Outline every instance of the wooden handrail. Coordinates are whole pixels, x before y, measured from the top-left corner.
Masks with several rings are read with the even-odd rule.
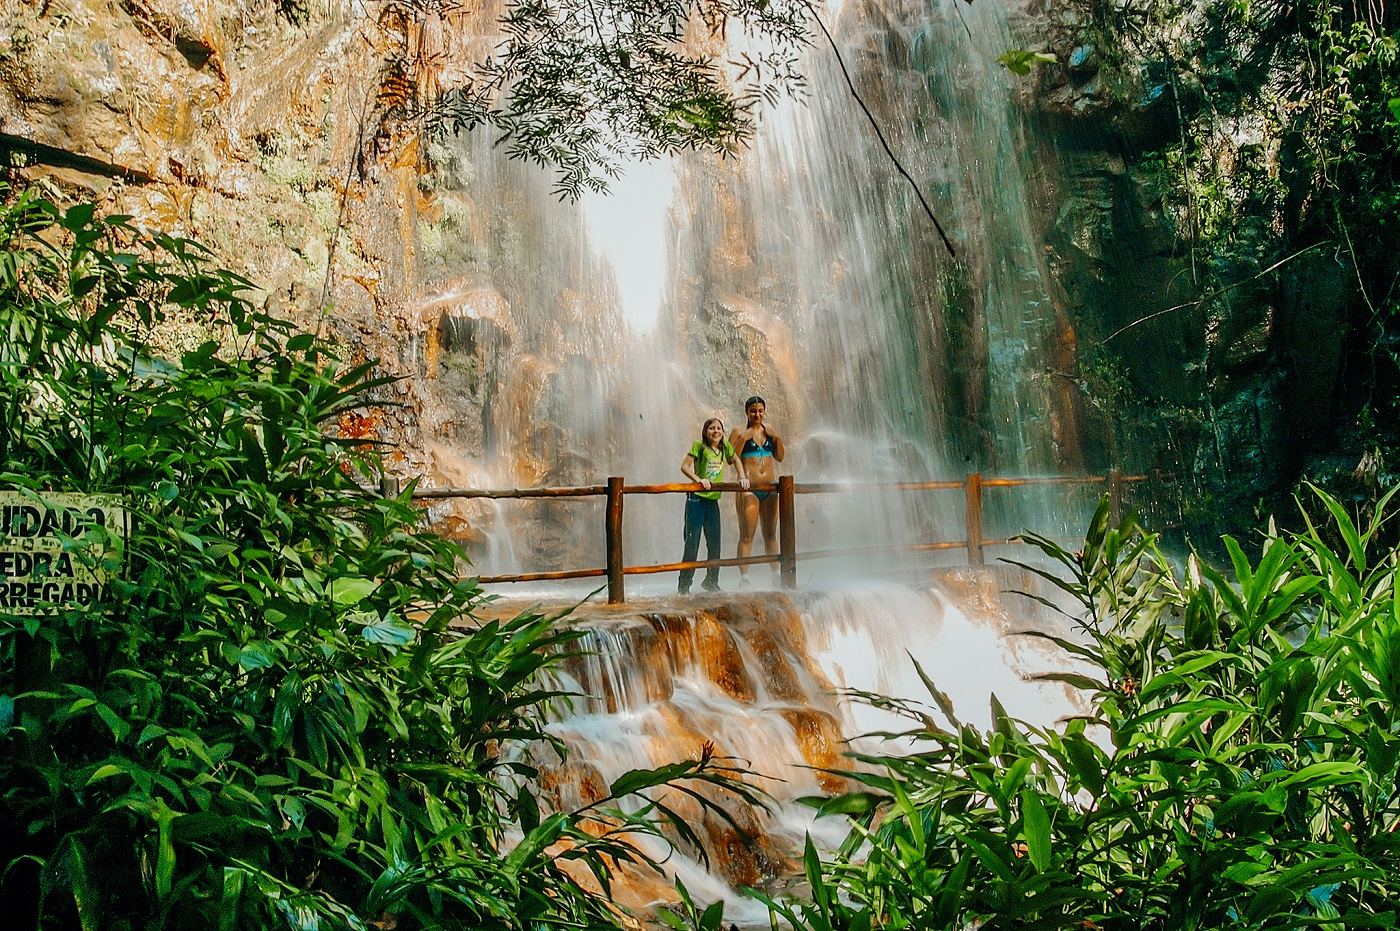
[[[697,569],[713,567],[731,567],[778,563],[783,558],[779,555],[758,555],[760,556],[735,557],[651,565],[627,567],[624,572],[629,575],[657,574],[688,569]]]
[[[920,482],[875,482],[865,483],[853,482],[799,483],[793,487],[796,494],[813,494],[858,491],[902,491],[947,490],[960,489],[964,486],[964,481],[940,480]]]
[[[1084,476],[1046,476],[1022,477],[984,478],[982,482],[983,486],[998,487],[1010,487],[1056,485],[1083,485],[1104,483],[1108,477],[1104,475],[1086,475]],[[1146,476],[1120,477],[1120,481],[1127,480],[1144,480]]]
[[[966,548],[967,541],[959,540],[957,541],[942,541],[907,544],[879,544],[845,548],[831,548],[799,552],[798,559],[827,558],[842,555],[875,555],[888,553],[907,552],[936,551]]]
[[[510,489],[449,488],[414,490],[413,500],[605,497],[604,530],[606,545],[606,566],[598,568],[480,576],[482,584],[563,580],[606,577],[610,605],[625,601],[624,579],[628,575],[648,575],[704,568],[778,564],[783,587],[797,588],[797,561],[841,556],[966,549],[969,565],[982,566],[985,547],[1022,543],[1021,538],[993,539],[983,538],[982,501],[985,489],[1028,486],[1107,484],[1113,518],[1121,513],[1123,484],[1147,481],[1148,475],[1122,475],[1116,468],[1103,475],[1005,477],[985,477],[973,472],[960,481],[796,483],[792,476],[781,476],[778,481],[744,486],[737,482],[712,483],[711,492],[776,491],[779,497],[779,554],[713,559],[638,566],[625,566],[623,540],[623,509],[625,496],[697,492],[705,489],[698,483],[673,483],[626,485],[622,477],[610,477],[604,485]],[[834,548],[801,552],[797,550],[794,496],[800,494],[842,493],[854,491],[897,491],[964,490],[965,540]],[[379,489],[386,497],[394,493],[392,481],[386,476]]]
[[[451,498],[492,499],[604,496],[608,488],[604,485],[591,485],[589,486],[530,488],[520,489],[496,489],[492,490],[453,488],[415,490],[411,496],[414,500]]]
[[[591,569],[571,570],[489,576],[482,576],[477,580],[483,584],[536,581],[543,581],[564,580],[582,578],[597,578],[606,576],[608,571],[604,568]]]
[[[707,490],[700,483],[664,483],[647,485],[624,485],[623,494],[663,494],[683,492],[699,492]],[[774,482],[752,484],[746,487],[737,482],[714,482],[708,490],[722,492],[759,491],[770,491],[777,490],[778,484]]]
[[[448,498],[493,499],[606,496],[607,485],[510,489],[482,489],[450,488],[414,490],[413,499],[444,499]],[[852,482],[794,483],[794,493],[803,495],[861,491],[910,491],[962,489],[966,480],[938,480],[919,482]],[[982,478],[982,487],[1012,487],[1060,484],[1069,485],[1099,484],[1109,480],[1103,475],[1009,478]],[[699,483],[663,483],[640,485],[624,485],[623,494],[660,494],[704,491]],[[753,484],[746,490],[737,482],[712,483],[711,490],[726,492],[738,492],[744,490],[770,491],[777,490],[777,482]],[[1149,475],[1121,475],[1118,480],[1127,484],[1149,480]]]
[[[923,552],[961,549],[967,547],[967,540],[955,540],[907,544],[890,544],[845,548],[832,548],[797,552],[795,556],[800,560],[816,559],[855,555],[874,555],[902,552]],[[688,569],[722,568],[782,563],[784,555],[737,557],[624,567],[625,575],[660,574]],[[606,568],[589,569],[488,576],[482,576],[477,580],[483,584],[494,584],[606,577]],[[993,546],[1032,545],[1019,537],[1001,539],[984,539],[981,544],[984,548]]]

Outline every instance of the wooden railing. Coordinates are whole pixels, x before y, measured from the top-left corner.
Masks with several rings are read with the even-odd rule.
[[[625,602],[625,576],[676,572],[686,569],[778,564],[782,586],[796,589],[798,560],[850,555],[966,549],[969,564],[980,567],[985,561],[984,548],[1014,543],[1013,539],[988,539],[983,534],[983,495],[986,488],[1056,485],[1067,486],[1105,484],[1115,520],[1121,512],[1124,485],[1146,480],[1146,475],[1122,475],[1115,469],[1101,475],[1034,477],[986,477],[974,472],[959,480],[855,484],[813,483],[797,484],[791,475],[781,476],[775,483],[755,484],[749,490],[778,492],[778,554],[636,566],[625,565],[623,535],[624,499],[629,495],[675,494],[704,490],[696,483],[626,485],[623,477],[609,477],[605,485],[491,490],[452,488],[418,490],[413,493],[414,500],[462,499],[605,498],[604,534],[606,558],[604,567],[488,576],[479,577],[482,584],[597,578],[606,578],[609,604]],[[963,489],[966,538],[961,540],[901,543],[797,552],[795,496],[849,492],[857,490],[901,492]],[[714,483],[711,490],[734,492],[742,490],[738,483]]]

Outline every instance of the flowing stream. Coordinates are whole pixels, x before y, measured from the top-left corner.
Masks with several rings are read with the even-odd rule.
[[[818,819],[798,799],[855,787],[829,770],[851,768],[847,750],[903,753],[911,744],[857,735],[908,730],[913,722],[851,698],[848,689],[930,701],[914,663],[936,681],[964,722],[988,728],[992,693],[1013,717],[1046,726],[1077,707],[1063,684],[1028,681],[1024,673],[1063,668],[1063,659],[1043,649],[1042,641],[1008,636],[1024,625],[1044,627],[1051,622],[998,593],[998,585],[1033,586],[1030,573],[961,571],[935,584],[872,583],[795,597],[779,594],[709,597],[654,603],[625,613],[584,617],[583,655],[569,664],[561,686],[583,696],[549,726],[570,750],[565,761],[543,753],[544,786],[563,807],[579,808],[607,795],[606,787],[627,772],[699,757],[706,743],[755,774],[746,781],[773,797],[768,812],[739,805],[722,793],[705,793],[726,806],[738,825],[705,812],[677,791],[662,797],[683,814],[704,843],[711,867],[704,869],[692,848],[652,849],[700,901],[727,900],[729,920],[764,924],[762,907],[736,893],[736,887],[762,886],[800,871],[795,861],[809,832],[818,846],[834,846],[843,837],[842,819]],[[624,894],[628,903],[642,907],[670,898],[666,880],[632,871]]]

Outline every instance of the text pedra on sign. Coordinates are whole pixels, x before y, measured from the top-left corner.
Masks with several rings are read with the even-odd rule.
[[[77,608],[104,601],[106,585],[110,577],[112,558],[120,553],[113,544],[127,537],[128,515],[118,496],[52,492],[30,493],[0,491],[0,614],[26,615]]]

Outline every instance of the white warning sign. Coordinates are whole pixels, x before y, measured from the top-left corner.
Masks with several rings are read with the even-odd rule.
[[[118,496],[46,492],[34,494],[0,490],[0,614],[29,615],[85,606],[102,600],[110,576],[113,538],[125,540],[128,528],[126,511]],[[105,527],[106,533],[92,531]]]

